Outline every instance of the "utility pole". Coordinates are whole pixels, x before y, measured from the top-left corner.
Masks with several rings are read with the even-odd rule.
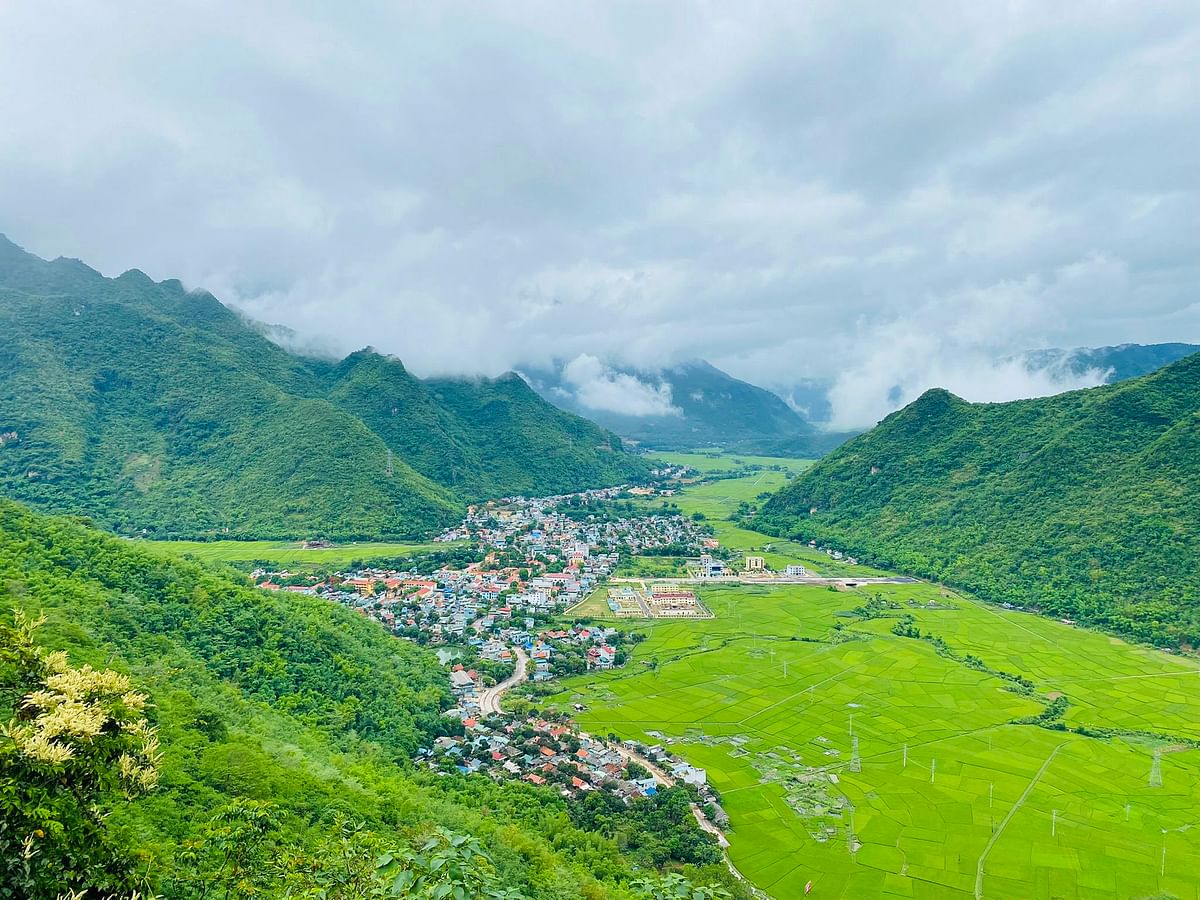
[[[385,473],[389,478],[394,475],[393,462],[393,454],[389,447],[387,451],[387,460]]]

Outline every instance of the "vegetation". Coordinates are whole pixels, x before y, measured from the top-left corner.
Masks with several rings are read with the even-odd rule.
[[[456,722],[440,715],[450,702],[445,671],[431,654],[341,607],[302,595],[268,594],[228,575],[2,500],[0,504],[0,607],[22,610],[0,633],[0,722],[14,720],[0,740],[0,849],[19,880],[13,897],[57,897],[64,889],[126,894],[140,886],[180,898],[274,896],[287,887],[295,897],[434,897],[458,895],[542,898],[630,898],[644,895],[635,883],[655,873],[624,855],[619,839],[647,845],[657,825],[616,836],[572,822],[566,802],[554,792],[521,783],[433,773],[413,766],[413,753]],[[59,759],[72,734],[52,724],[66,702],[92,707],[78,733],[93,735],[86,752]],[[24,614],[46,616],[40,638],[55,653],[40,653],[23,636]],[[724,866],[690,866],[697,883],[726,878]],[[675,869],[689,861],[668,855],[656,859]],[[75,679],[97,687],[84,696]]]
[[[360,564],[419,566],[424,560],[437,561],[438,565],[451,561],[449,557],[464,554],[469,555],[467,562],[473,562],[479,554],[464,544],[359,542],[307,549],[299,542],[259,541],[142,541],[146,550],[179,556],[188,556],[205,562],[230,564],[241,567],[256,565],[277,567],[282,566],[308,571],[353,568]]]
[[[759,528],[798,539],[823,541],[878,567],[897,569],[962,587],[987,599],[1035,609],[1164,645],[1200,643],[1200,573],[1194,563],[1200,553],[1200,427],[1200,356],[1195,354],[1147,376],[1108,386],[1015,403],[971,405],[944,391],[933,391],[831,454],[768,501],[756,521]]]
[[[53,512],[86,513],[109,530],[158,538],[413,539],[460,518],[465,501],[515,492],[548,494],[638,478],[646,469],[611,433],[546,404],[515,375],[491,380],[426,383],[412,377],[399,362],[365,350],[339,363],[297,357],[267,340],[258,330],[206,293],[186,293],[177,281],[155,282],[136,270],[110,280],[75,260],[43,261],[0,238],[0,492]]]
[[[157,782],[157,739],[144,713],[146,697],[132,689],[128,678],[116,672],[70,667],[65,653],[46,654],[33,640],[35,624],[19,613],[12,625],[0,621],[0,710],[12,715],[0,732],[0,897],[56,896],[82,885],[111,893],[136,891],[147,886],[128,849],[110,836],[104,824],[104,810],[117,798],[131,798],[154,788]]]

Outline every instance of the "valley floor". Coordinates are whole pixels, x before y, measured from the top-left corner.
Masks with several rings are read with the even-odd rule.
[[[577,721],[590,732],[661,744],[706,770],[731,819],[729,856],[740,871],[776,898],[802,897],[810,880],[813,897],[1018,898],[1131,898],[1163,891],[1180,898],[1200,898],[1200,691],[1200,663],[1025,613],[995,607],[931,584],[873,584],[849,591],[804,585],[702,587],[702,601],[717,617],[709,620],[613,620],[613,624],[649,633],[625,669],[570,679],[549,702],[565,711],[583,703]],[[672,497],[686,513],[703,512],[725,546],[764,555],[773,568],[795,561],[827,576],[871,573],[803,546],[742,529],[727,520],[735,506],[783,483],[783,471],[759,471],[744,477],[697,484]]]

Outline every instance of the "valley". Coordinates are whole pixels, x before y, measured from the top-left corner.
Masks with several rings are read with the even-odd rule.
[[[0,4],[0,580],[0,900],[1200,900],[1200,172],[1193,147],[1200,114],[1200,3],[1090,3],[501,3],[234,4]]]
[[[837,591],[806,585],[700,587],[699,593],[715,620],[598,620],[647,633],[625,668],[555,684],[548,706],[571,711],[584,730],[666,747],[706,771],[730,819],[729,858],[756,885],[778,898],[802,897],[808,881],[821,897],[1137,897],[1160,891],[1192,899],[1200,890],[1200,833],[1195,827],[1194,798],[1200,794],[1200,703],[1191,687],[1200,677],[1197,661],[983,601],[925,582]],[[762,472],[689,486],[672,498],[686,514],[701,512],[727,547],[771,554],[772,564],[798,560],[815,571],[837,571],[828,555],[734,525],[727,517],[776,475]],[[726,461],[713,460],[710,472],[728,471]]]

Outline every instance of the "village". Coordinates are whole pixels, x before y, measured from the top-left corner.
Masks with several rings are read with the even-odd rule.
[[[439,535],[435,541],[449,548],[469,544],[474,559],[459,566],[444,564],[431,570],[368,568],[313,576],[261,568],[252,573],[259,588],[314,594],[345,605],[380,622],[393,633],[442,650],[444,661],[460,656],[493,663],[514,663],[516,648],[529,652],[534,681],[590,669],[608,669],[625,661],[621,645],[631,638],[615,629],[552,627],[566,610],[577,605],[610,578],[623,556],[659,551],[694,552],[708,539],[702,526],[680,515],[634,514],[612,503],[629,489],[617,487],[543,498],[511,497],[472,506],[461,524]],[[556,667],[553,660],[560,655],[574,662]],[[656,473],[665,480],[677,475],[670,469]],[[573,659],[582,647],[582,666]]]
[[[471,506],[462,522],[435,538],[440,545],[473,550],[471,562],[410,569],[373,568],[314,575],[262,568],[252,573],[260,589],[313,594],[344,605],[379,622],[396,635],[430,646],[447,665],[454,706],[444,714],[454,725],[421,754],[434,771],[484,774],[555,787],[567,798],[598,790],[630,802],[675,785],[687,786],[697,820],[724,842],[717,827],[726,820],[703,772],[662,749],[600,739],[577,731],[568,721],[554,722],[528,712],[529,701],[515,701],[516,713],[501,712],[500,697],[517,684],[621,667],[643,635],[579,620],[567,625],[563,615],[609,581],[623,556],[666,551],[691,556],[719,547],[706,527],[681,515],[651,513],[617,501],[673,493],[667,485],[683,471],[669,468],[658,471],[660,488],[609,488],[543,498],[510,497]],[[652,615],[684,617],[709,614],[690,591],[663,589],[643,601]]]
[[[697,821],[724,846],[725,840],[719,829],[729,823],[715,792],[708,784],[706,772],[672,755],[662,745],[644,746],[636,742],[601,739],[575,729],[569,722],[555,722],[538,715],[464,720],[464,735],[439,737],[423,754],[434,771],[484,774],[497,779],[511,778],[555,789],[566,799],[577,799],[588,792],[606,792],[626,803],[655,796],[659,791],[680,785],[688,792]]]

